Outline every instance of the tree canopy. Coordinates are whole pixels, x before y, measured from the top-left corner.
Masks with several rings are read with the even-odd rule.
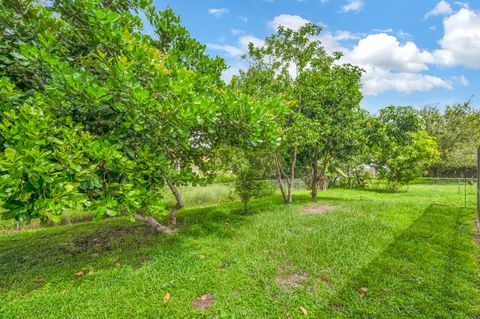
[[[1,202],[5,216],[22,220],[34,218],[55,219],[65,208],[81,206],[96,212],[96,216],[126,214],[139,218],[161,215],[165,210],[160,193],[162,186],[168,185],[177,199],[177,205],[172,209],[171,220],[175,224],[175,212],[183,206],[177,185],[196,184],[207,181],[214,172],[214,161],[209,159],[221,145],[230,144],[248,147],[267,142],[276,126],[269,116],[269,101],[260,104],[246,95],[231,91],[220,78],[225,65],[222,59],[212,59],[204,53],[205,47],[192,38],[170,9],[158,13],[149,1],[122,1],[66,0],[44,4],[22,1],[8,1],[0,3],[2,59],[0,65],[2,111],[0,174]],[[155,36],[145,35],[140,13],[145,15],[154,27]],[[195,165],[200,171],[191,170]]]
[[[439,176],[448,176],[449,173],[468,170],[475,171],[476,163],[476,150],[478,145],[480,145],[480,111],[473,109],[470,101],[448,105],[442,111],[437,107],[428,106],[421,109],[420,113],[425,122],[426,129],[438,142],[441,155],[441,161],[431,168],[431,174]]]
[[[250,44],[246,60],[249,66],[227,85],[221,77],[226,68],[224,60],[206,54],[204,45],[193,39],[176,14],[169,8],[158,12],[149,0],[57,0],[46,2],[7,0],[0,3],[0,208],[2,217],[25,221],[35,218],[56,221],[66,209],[80,209],[92,211],[97,219],[107,216],[125,215],[151,224],[161,231],[170,230],[158,221],[169,215],[171,224],[176,224],[176,214],[184,205],[178,186],[207,184],[220,169],[232,164],[227,155],[237,153],[244,157],[244,168],[238,170],[245,202],[255,194],[259,178],[265,178],[271,164],[285,203],[292,203],[295,180],[300,177],[308,181],[315,200],[318,188],[326,190],[331,173],[347,166],[348,173],[364,164],[373,164],[392,190],[409,182],[438,160],[437,140],[442,151],[442,164],[457,162],[478,139],[478,115],[468,104],[449,107],[443,115],[436,109],[426,108],[419,114],[410,107],[387,107],[374,117],[361,108],[361,68],[341,62],[341,53],[328,54],[319,39],[321,27],[310,23],[294,30],[281,27],[259,47]],[[168,188],[177,200],[173,207],[166,207],[161,191]],[[146,22],[153,33],[144,32]],[[305,166],[300,176],[298,164]],[[469,128],[464,132],[454,128]]]

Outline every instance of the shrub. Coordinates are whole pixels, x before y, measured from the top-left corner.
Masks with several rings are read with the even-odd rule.
[[[247,210],[249,201],[254,198],[257,198],[263,196],[268,193],[269,185],[264,181],[260,179],[262,174],[261,170],[251,166],[247,165],[243,165],[238,171],[237,175],[237,179],[235,183],[235,192],[239,197],[243,203],[245,212]]]

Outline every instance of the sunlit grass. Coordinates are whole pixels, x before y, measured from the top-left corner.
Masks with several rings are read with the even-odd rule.
[[[252,201],[250,213],[244,215],[238,202],[184,209],[180,214],[178,231],[172,236],[158,235],[147,227],[120,218],[93,223],[82,223],[0,236],[0,318],[183,318],[206,317],[264,318],[303,317],[299,307],[304,307],[312,318],[477,318],[480,314],[479,276],[477,258],[479,250],[475,242],[475,186],[467,188],[467,208],[463,208],[463,190],[454,185],[412,185],[396,195],[377,190],[350,190],[334,189],[321,193],[319,203],[333,205],[335,209],[319,214],[302,215],[302,208],[311,203],[307,192],[297,193],[294,205],[285,206],[278,195]],[[192,300],[208,292],[215,297],[213,305],[203,312],[192,309]],[[293,285],[280,284],[295,275],[302,279]],[[163,295],[170,292],[171,299],[164,304]],[[81,270],[85,275],[78,277],[73,274]],[[198,205],[205,206],[206,202],[199,200]],[[196,200],[193,193],[191,205]]]

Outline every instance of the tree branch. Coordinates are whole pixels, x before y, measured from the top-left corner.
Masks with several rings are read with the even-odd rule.
[[[144,216],[137,214],[133,214],[133,218],[136,220],[143,222],[152,226],[157,229],[157,231],[168,234],[171,234],[172,232],[173,231],[169,228],[159,223],[156,219],[151,216]]]
[[[166,183],[170,189],[176,200],[176,205],[172,208],[170,216],[170,220],[172,225],[176,225],[176,215],[178,211],[184,207],[184,204],[180,193],[175,185],[168,181],[166,181]]]

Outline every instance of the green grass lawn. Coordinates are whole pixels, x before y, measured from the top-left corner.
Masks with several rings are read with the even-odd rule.
[[[240,213],[240,203],[222,204],[185,209],[180,213],[178,230],[171,236],[159,235],[146,226],[131,223],[122,218],[103,220],[97,223],[82,223],[0,235],[0,318],[203,318],[207,317],[244,318],[303,318],[302,306],[312,318],[478,318],[480,314],[480,286],[475,226],[474,188],[469,185],[468,208],[462,208],[463,196],[456,185],[413,185],[405,192],[391,194],[373,190],[350,190],[334,189],[320,194],[319,203],[334,206],[334,210],[308,215],[303,210],[306,205],[312,205],[306,192],[297,193],[294,206],[283,206],[279,195],[253,201],[249,215]],[[209,293],[213,303],[204,310],[193,309],[192,300]],[[165,303],[163,297],[168,291],[170,299]],[[84,276],[75,276],[81,270]]]

